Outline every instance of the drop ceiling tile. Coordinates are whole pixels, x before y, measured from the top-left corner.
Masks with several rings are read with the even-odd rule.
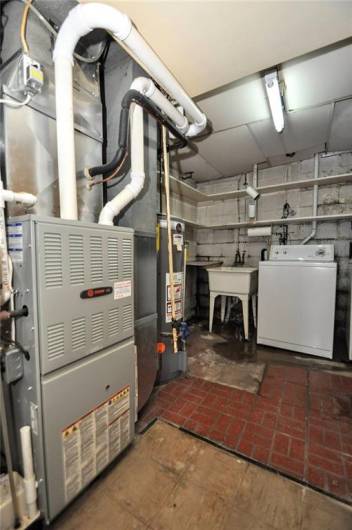
[[[287,113],[285,117],[285,126],[282,137],[286,153],[304,150],[319,144],[323,144],[328,141],[329,127],[333,109],[333,105],[329,104],[320,107]]]
[[[217,168],[224,176],[228,176],[252,169],[253,164],[265,161],[265,157],[256,144],[254,139],[247,126],[242,126],[213,134],[198,144],[199,154],[213,166]]]
[[[242,125],[254,121],[262,120],[269,117],[270,113],[266,99],[264,86],[261,77],[258,75],[248,77],[204,99],[198,100],[198,104],[212,122],[214,132]]]
[[[268,157],[284,155],[286,151],[282,139],[282,134],[277,133],[274,126],[272,119],[264,120],[250,124],[249,127],[258,145],[266,157]]]
[[[183,151],[182,154],[174,156],[171,164],[172,168],[175,168],[179,174],[183,174],[187,172],[194,172],[193,176],[193,180],[198,181],[202,181],[214,179],[222,177],[222,174],[215,168],[210,164],[203,159],[199,154],[195,154],[189,153],[189,156],[185,156]]]
[[[294,156],[290,157],[283,155],[273,156],[269,158],[269,162],[272,167],[288,164],[294,162],[311,158],[315,153],[323,151],[325,147],[325,143],[321,143],[311,147],[310,148],[295,152]]]
[[[335,103],[331,128],[330,135],[328,142],[328,149],[331,151],[347,150],[352,149],[352,98],[350,99]]]
[[[289,111],[309,106],[317,105],[352,95],[352,43],[344,46],[336,47],[328,51],[320,51],[310,55],[306,58],[298,59],[290,61],[284,64],[282,68],[282,74],[285,84],[285,97],[286,107]]]

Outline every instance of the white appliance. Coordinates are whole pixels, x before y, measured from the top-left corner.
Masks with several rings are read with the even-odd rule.
[[[272,246],[269,259],[259,263],[258,314],[258,324],[257,343],[332,359],[333,348],[337,267],[334,261],[334,245],[290,245],[288,246]]]

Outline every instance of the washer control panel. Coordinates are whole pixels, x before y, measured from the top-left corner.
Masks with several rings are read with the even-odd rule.
[[[302,261],[325,262],[334,262],[334,245],[323,244],[321,245],[272,245],[270,252],[270,260],[279,261]]]

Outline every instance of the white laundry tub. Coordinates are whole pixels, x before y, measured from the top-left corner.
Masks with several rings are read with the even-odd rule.
[[[245,267],[239,266],[237,267],[219,267],[207,268],[209,279],[210,302],[209,305],[209,330],[211,333],[213,320],[215,299],[218,295],[221,295],[221,321],[224,321],[226,306],[226,296],[238,297],[242,301],[243,316],[245,339],[248,339],[249,331],[249,297],[252,296],[252,304],[254,323],[256,326],[256,295],[258,288],[258,269],[250,267]]]
[[[258,284],[258,269],[250,267],[243,267],[239,266],[237,267],[223,267],[209,268],[207,269],[209,277],[209,290],[219,292],[217,293],[225,292],[230,296],[234,296],[240,294],[246,294],[248,295],[257,292]]]

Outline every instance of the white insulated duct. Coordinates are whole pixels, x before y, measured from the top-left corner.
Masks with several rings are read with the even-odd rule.
[[[131,159],[131,181],[110,201],[106,203],[101,212],[99,218],[99,224],[112,225],[114,217],[120,213],[130,202],[136,198],[143,189],[145,177],[144,166],[144,138],[143,115],[143,108],[134,103],[131,107]]]
[[[54,50],[56,101],[56,114],[60,202],[60,210],[61,218],[68,219],[78,219],[74,142],[73,98],[72,89],[72,76],[73,54],[76,45],[80,38],[96,28],[103,28],[113,33],[118,40],[123,41],[126,48],[131,51],[159,84],[180,104],[193,122],[185,133],[189,137],[198,134],[206,127],[206,117],[199,109],[155,53],[138,33],[128,16],[108,5],[96,3],[80,4],[71,10],[60,29]],[[160,99],[158,90],[155,95],[155,99]],[[185,120],[180,127],[185,128]],[[178,115],[173,116],[179,120]]]

